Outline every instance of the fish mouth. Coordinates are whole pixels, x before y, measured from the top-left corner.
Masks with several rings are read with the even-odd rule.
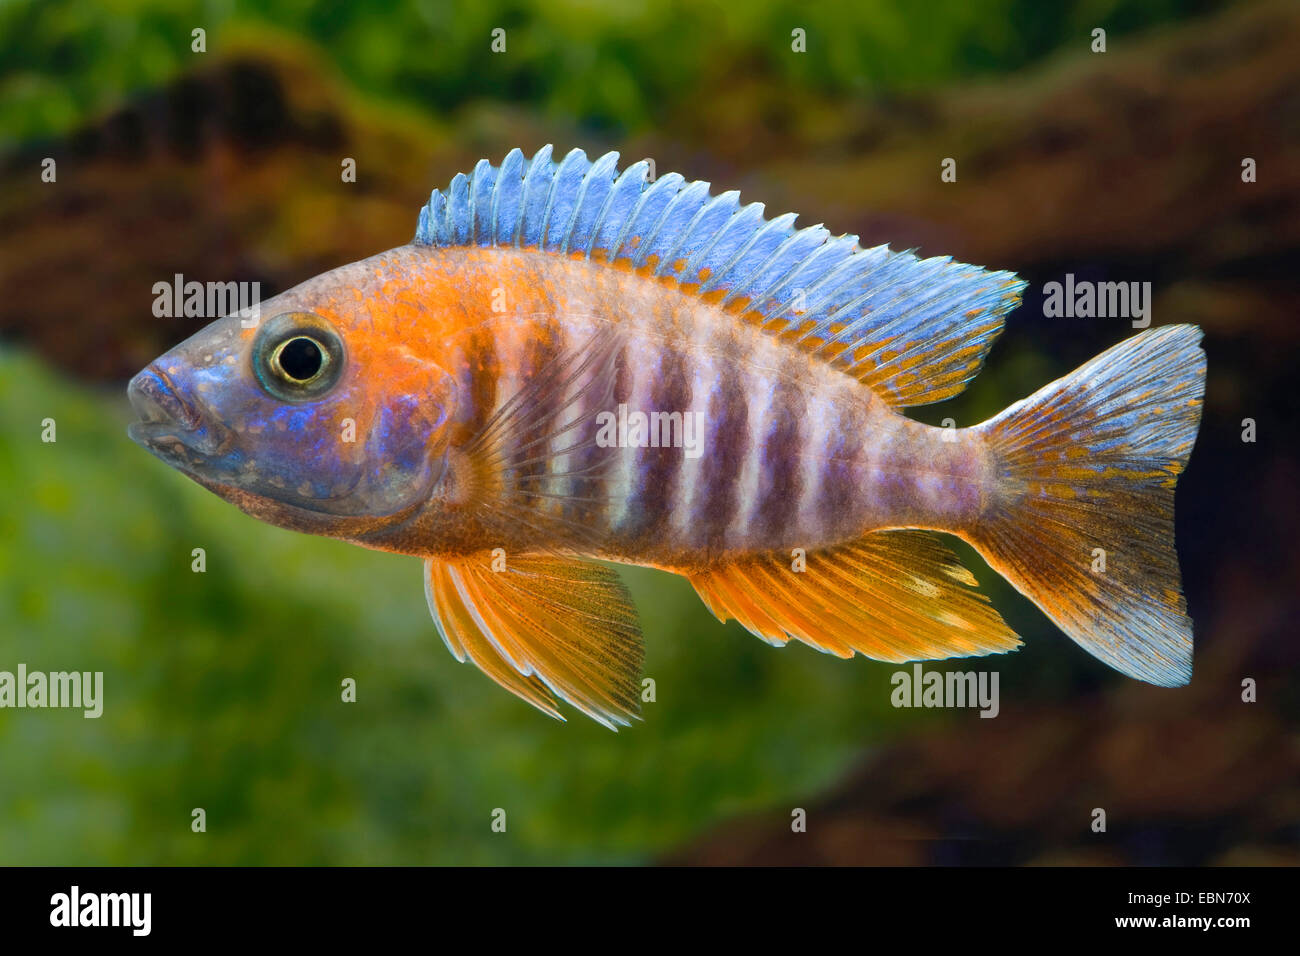
[[[185,399],[165,371],[153,363],[134,377],[128,385],[128,399],[139,420],[130,424],[127,431],[131,439],[173,466],[189,471],[206,459],[219,453],[228,438],[228,430],[207,421],[193,403]]]

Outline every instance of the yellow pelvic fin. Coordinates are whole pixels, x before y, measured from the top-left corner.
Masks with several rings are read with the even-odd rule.
[[[501,570],[494,571],[491,556],[485,555],[454,561],[426,560],[426,595],[440,634],[459,661],[471,660],[493,680],[551,716],[561,719],[557,698],[565,700],[605,726],[627,725],[639,712],[639,683],[644,653],[638,621],[628,593],[613,569],[571,558],[524,556],[509,558]]]
[[[792,638],[846,659],[856,652],[875,659],[895,662],[985,655],[1013,650],[1022,643],[978,590],[975,578],[936,537],[924,531],[898,530],[871,533],[854,542],[806,555],[806,571],[793,570],[791,558],[780,552],[749,558],[691,575],[690,580],[712,613],[724,622],[733,617],[749,630],[770,643],[783,644]]]

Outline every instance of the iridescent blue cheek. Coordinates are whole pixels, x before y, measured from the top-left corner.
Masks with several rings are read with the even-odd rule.
[[[356,484],[360,467],[360,448],[347,441],[332,409],[324,403],[308,403],[301,405],[278,404],[268,410],[256,435],[250,434],[246,447],[257,470],[268,476],[277,476],[298,496],[327,499]]]
[[[434,435],[445,419],[443,411],[429,403],[428,399],[420,396],[399,396],[390,399],[379,411],[369,444],[372,460],[372,475],[385,466],[388,472],[414,473],[423,467]]]

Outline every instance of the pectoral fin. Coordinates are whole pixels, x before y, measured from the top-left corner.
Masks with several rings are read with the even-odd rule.
[[[597,415],[615,406],[614,393],[622,351],[622,338],[608,325],[577,344],[561,348],[548,341],[537,344],[536,368],[517,392],[507,398],[461,451],[473,468],[463,477],[476,519],[496,539],[527,540],[526,551],[595,551],[601,543],[591,517],[609,505],[609,496],[602,490],[604,473],[620,459],[617,451],[602,447],[598,441]]]
[[[613,569],[577,559],[525,556],[508,559],[503,570],[493,571],[489,555],[456,561],[426,560],[426,595],[440,634],[459,661],[471,660],[494,681],[555,718],[562,719],[557,700],[565,700],[605,726],[615,729],[639,714],[639,680],[645,655],[638,621],[628,593]]]
[[[787,554],[771,554],[746,559],[689,576],[698,593],[719,621],[734,617],[747,629],[770,643],[785,644],[791,637],[841,658],[857,654],[892,662],[982,655],[1010,651],[1021,643],[976,587],[976,579],[936,537],[923,531],[899,530],[871,533],[849,544],[807,554],[805,570],[795,571]]]

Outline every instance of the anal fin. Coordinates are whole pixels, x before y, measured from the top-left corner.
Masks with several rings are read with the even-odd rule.
[[[561,698],[609,728],[628,724],[639,712],[639,679],[645,655],[638,620],[627,591],[614,570],[585,561],[547,556],[513,557],[502,570],[493,571],[489,555],[454,561],[431,559],[425,563],[426,595],[440,634],[459,661],[471,660],[494,681],[553,717],[563,719],[557,705]]]
[[[895,662],[985,655],[1013,650],[1022,643],[976,586],[976,579],[936,537],[924,531],[900,530],[871,533],[855,541],[807,555],[805,571],[795,571],[784,552],[751,557],[691,575],[690,580],[711,612],[722,621],[735,617],[747,630],[771,643],[783,644],[792,638],[829,653],[848,658],[856,652],[875,659]]]

